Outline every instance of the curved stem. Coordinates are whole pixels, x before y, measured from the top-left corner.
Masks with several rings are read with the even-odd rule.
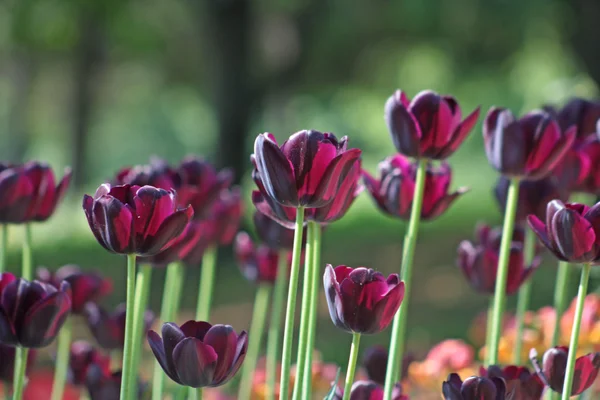
[[[0,273],[4,272],[6,269],[7,260],[8,246],[8,224],[3,224],[2,227],[2,236],[0,248]]]
[[[62,400],[68,371],[72,331],[72,317],[69,316],[66,320],[59,334],[58,340],[55,372],[52,390],[51,400]]]
[[[24,240],[22,250],[22,277],[27,280],[31,280],[33,275],[33,270],[32,247],[32,243],[31,224],[24,224]]]
[[[250,330],[248,335],[249,341],[246,357],[244,361],[241,381],[239,389],[238,400],[247,400],[251,398],[252,385],[258,357],[260,353],[267,312],[268,314],[269,302],[272,286],[269,284],[262,283],[258,288],[255,299]]]
[[[279,346],[281,327],[281,320],[283,308],[285,300],[285,294],[286,284],[288,280],[288,252],[284,250],[280,250],[279,256],[277,274],[273,292],[273,298],[270,323],[269,327],[267,347],[266,376],[267,391],[266,400],[275,400]]]
[[[355,373],[358,356],[358,353],[361,335],[360,333],[353,333],[353,338],[350,353],[348,366],[345,381],[344,391],[343,396],[343,400],[349,400],[350,398],[352,385],[354,380]]]
[[[300,326],[299,329],[299,338],[296,368],[296,377],[294,386],[292,399],[299,400],[304,383],[304,372],[306,364],[309,321],[310,317],[310,308],[311,304],[313,276],[315,275],[315,269],[313,264],[314,242],[314,231],[311,225],[307,226],[307,238],[305,260],[303,284],[302,297]]]
[[[401,267],[401,278],[404,282],[405,286],[405,292],[404,299],[397,314],[395,315],[392,328],[385,382],[384,391],[384,400],[391,400],[393,388],[395,384],[400,378],[400,368],[403,357],[405,342],[405,335],[411,288],[413,258],[417,240],[426,179],[427,159],[422,159],[418,161],[412,206],[408,229],[404,238],[403,255]]]
[[[517,178],[512,178],[510,182],[508,193],[505,216],[504,220],[496,280],[494,299],[494,310],[492,322],[491,339],[489,349],[489,365],[498,365],[498,351],[502,328],[502,322],[505,303],[508,268],[515,218],[518,203],[519,181]]]
[[[196,317],[196,321],[206,321],[209,319],[212,300],[216,263],[217,251],[217,245],[212,245],[206,249],[202,259],[201,275],[199,287]]]
[[[152,269],[151,265],[145,264],[140,266],[137,276],[135,286],[134,308],[133,337],[133,344],[130,374],[131,372],[130,381],[134,387],[136,386],[138,370],[140,360],[142,351],[142,346],[144,342],[144,331],[145,323],[144,318],[147,307],[149,295]]]
[[[578,344],[581,323],[584,306],[585,296],[586,298],[589,278],[591,268],[591,264],[583,264],[578,292],[577,301],[570,342],[565,377],[562,393],[562,400],[569,400],[572,388]]]
[[[289,395],[289,386],[291,363],[292,347],[294,328],[294,319],[298,286],[299,270],[302,248],[302,242],[304,215],[304,207],[298,207],[296,215],[295,231],[289,284],[284,327],[284,333],[280,382],[280,399],[287,399]]]
[[[567,308],[568,298],[568,288],[570,277],[571,267],[568,262],[560,261],[558,267],[555,290],[554,297],[554,303],[556,318],[552,338],[551,347],[557,346],[559,344],[560,334],[560,325],[561,318]]]
[[[523,337],[525,321],[525,315],[528,309],[531,296],[532,282],[532,277],[530,276],[523,284],[519,290],[518,296],[516,320],[516,331],[514,355],[513,361],[515,365],[521,365],[522,359]],[[524,263],[527,267],[531,266],[535,253],[536,237],[532,229],[526,227],[524,246]]]
[[[23,396],[25,379],[26,371],[27,360],[29,349],[21,347],[16,347],[15,358],[14,372],[13,395],[13,400],[22,400]]]
[[[316,331],[318,316],[318,306],[320,283],[322,277],[320,260],[321,246],[321,226],[315,222],[309,222],[309,229],[313,228],[313,242],[312,246],[313,250],[313,265],[314,271],[312,285],[309,325],[308,329],[309,335],[307,345],[307,357],[306,361],[301,399],[310,399],[312,392],[312,363],[315,344]]]
[[[126,295],[126,317],[125,332],[122,367],[122,381],[120,395],[120,400],[129,400],[133,391],[133,384],[131,381],[131,365],[132,361],[134,340],[133,335],[134,309],[136,258],[136,254],[127,254],[127,272]]]

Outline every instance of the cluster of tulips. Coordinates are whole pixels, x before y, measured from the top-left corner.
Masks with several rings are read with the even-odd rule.
[[[0,370],[7,394],[19,400],[35,385],[33,376],[27,379],[38,350],[57,339],[54,380],[43,396],[55,400],[65,399],[71,388],[86,388],[76,395],[97,400],[236,398],[241,399],[282,399],[403,400],[425,398],[422,390],[434,383],[434,397],[449,400],[534,400],[561,395],[563,400],[591,391],[600,368],[600,301],[586,295],[591,266],[600,263],[600,207],[568,202],[570,198],[597,195],[600,191],[600,104],[575,98],[559,110],[548,107],[516,119],[509,110],[493,107],[483,121],[484,145],[489,162],[501,175],[494,191],[505,219],[502,227],[477,226],[477,243],[465,241],[459,245],[457,263],[475,290],[490,295],[490,307],[485,317],[480,364],[475,362],[473,348],[453,339],[434,347],[423,362],[412,361],[404,351],[415,252],[420,220],[432,220],[444,213],[468,188],[450,191],[452,171],[446,160],[460,147],[478,120],[479,108],[463,119],[457,99],[425,90],[411,100],[399,90],[385,104],[384,119],[397,152],[380,163],[378,178],[361,169],[361,150],[348,147],[348,139],[314,130],[298,131],[280,146],[271,133],[258,134],[251,157],[255,230],[259,241],[238,230],[243,208],[239,189],[231,186],[232,174],[226,170],[219,172],[200,158],[185,158],[177,167],[155,158],[148,165],[125,168],[83,200],[83,210],[95,239],[107,250],[127,257],[126,302],[110,313],[97,303],[112,291],[111,283],[99,273],[66,266],[53,273],[40,267],[34,279],[30,222],[48,220],[68,186],[70,172],[56,185],[53,172],[44,164],[3,165],[0,174],[0,221],[2,225],[0,292],[0,352],[8,362]],[[399,273],[386,276],[368,267],[333,266],[321,262],[322,228],[342,218],[365,187],[383,213],[408,221]],[[237,331],[230,325],[210,324],[218,247],[233,244],[242,275],[257,285],[250,332]],[[318,294],[323,287],[333,325],[350,334],[352,338],[345,378],[339,382],[340,370],[315,360]],[[544,247],[560,260],[552,313],[528,311],[532,276],[539,268]],[[187,267],[201,265],[195,319],[179,322],[180,300]],[[8,224],[24,224],[25,232],[21,278],[5,271]],[[160,313],[161,333],[149,329],[156,317],[147,310],[152,270],[167,268]],[[360,336],[380,333],[392,324],[389,348],[373,348],[366,351],[359,369]],[[73,319],[83,317],[101,350],[73,338]],[[156,360],[152,380],[144,382],[140,359],[146,341]],[[581,265],[579,293],[568,311],[567,279]],[[519,295],[515,316],[505,312],[506,295]],[[238,374],[239,384],[205,391],[225,385]],[[298,297],[301,301],[298,330],[295,326]],[[259,361],[266,338],[266,357]],[[538,362],[537,351],[544,351],[543,361]],[[177,385],[167,385],[165,375]]]

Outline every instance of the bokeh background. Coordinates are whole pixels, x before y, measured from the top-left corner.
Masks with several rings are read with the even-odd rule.
[[[147,162],[151,154],[176,162],[187,154],[201,154],[219,166],[233,166],[238,184],[250,193],[249,157],[256,134],[269,130],[281,140],[297,130],[311,128],[349,136],[353,146],[363,149],[363,167],[374,173],[378,162],[395,151],[383,121],[383,103],[397,87],[413,96],[424,88],[456,96],[465,113],[480,105],[484,114],[491,105],[502,105],[521,113],[548,103],[560,105],[571,96],[595,97],[600,79],[600,50],[597,44],[600,3],[596,0],[423,0],[419,1],[225,0],[6,0],[0,4],[0,158],[16,162],[32,159],[47,161],[59,171],[71,165],[76,175],[68,197],[51,221],[34,227],[35,262],[53,268],[70,262],[101,270],[115,279],[115,294],[107,303],[121,302],[124,296],[125,258],[108,254],[93,239],[81,209],[81,195],[92,192],[123,166]],[[454,264],[458,242],[471,237],[478,220],[496,224],[502,219],[491,193],[497,175],[487,164],[481,140],[481,120],[464,146],[449,160],[454,169],[453,187],[468,186],[472,189],[439,219],[422,225],[417,251],[409,327],[409,348],[421,355],[431,344],[448,337],[467,338],[470,320],[487,306],[487,298],[473,293]],[[380,214],[364,192],[344,219],[326,229],[322,262],[366,266],[389,272],[398,272],[405,223]],[[254,290],[238,273],[230,248],[222,248],[219,257],[214,322],[225,322],[247,330]],[[345,364],[350,336],[333,328],[323,301],[317,342],[325,359]],[[551,302],[555,264],[548,258],[535,277],[533,307]],[[183,307],[194,308],[199,269],[188,270]],[[14,226],[10,237],[12,269],[18,268],[22,230]],[[153,276],[152,307],[158,311],[165,271],[157,271]],[[389,332],[366,339],[365,343],[387,343]],[[245,228],[249,230],[252,205],[248,202]]]

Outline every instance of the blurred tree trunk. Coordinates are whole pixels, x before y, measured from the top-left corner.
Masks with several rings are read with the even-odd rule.
[[[6,150],[3,150],[4,156],[13,162],[23,162],[31,137],[28,124],[28,117],[30,97],[31,91],[36,73],[36,69],[30,53],[26,48],[22,48],[13,43],[14,47],[12,53],[11,68],[10,75],[12,83],[12,91],[10,99],[10,108],[8,118],[8,137],[6,145]]]
[[[574,13],[575,18],[571,21],[572,29],[570,37],[571,45],[585,66],[589,75],[596,83],[600,88],[600,48],[598,45],[598,21],[600,21],[600,1],[596,0],[573,0],[568,2]]]

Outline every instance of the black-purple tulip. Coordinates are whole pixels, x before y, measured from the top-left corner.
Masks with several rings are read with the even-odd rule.
[[[489,378],[500,378],[504,380],[506,385],[506,398],[517,400],[541,400],[545,388],[546,387],[537,373],[531,373],[526,367],[510,365],[503,368],[496,366],[491,366],[486,369],[482,367],[480,370],[480,375]]]
[[[457,373],[453,373],[448,376],[447,380],[443,382],[442,389],[443,395],[445,400],[506,400],[506,386],[505,381],[501,378],[495,377],[489,378],[476,376],[472,376],[468,378],[463,382]]]
[[[88,391],[91,400],[114,400],[119,399],[121,385],[122,371],[118,371],[112,372],[103,366],[97,364],[93,364],[88,367],[85,385]],[[136,399],[143,399],[147,385],[144,384],[138,381],[137,386],[137,394]]]
[[[88,326],[93,336],[102,348],[108,350],[119,350],[123,349],[125,335],[126,307],[125,303],[118,305],[115,310],[110,313],[95,303],[89,303],[85,305],[84,316],[86,317]],[[144,332],[148,331],[154,320],[154,315],[151,311],[147,310],[144,315]]]
[[[101,353],[89,343],[85,341],[74,341],[71,345],[69,360],[68,380],[71,384],[78,385],[85,385],[87,375],[89,369],[92,365],[96,365],[106,371],[109,371],[110,365],[110,357]]]

